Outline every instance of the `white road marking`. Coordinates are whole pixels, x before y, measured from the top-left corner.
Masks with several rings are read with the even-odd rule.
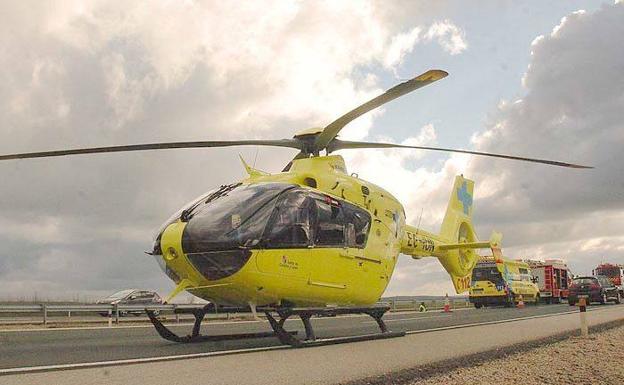
[[[450,326],[434,328],[420,330],[406,331],[407,335],[447,330],[464,328],[478,326],[497,324],[517,321],[533,319],[545,318],[558,315],[564,315],[578,313],[578,311],[574,310],[570,310],[563,312],[546,314],[530,316],[519,317],[515,318],[491,321],[487,321],[475,323],[465,324]],[[608,310],[606,309],[595,309],[588,309],[588,311],[595,311]]]

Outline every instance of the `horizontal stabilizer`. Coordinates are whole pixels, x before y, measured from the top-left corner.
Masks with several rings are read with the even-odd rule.
[[[500,248],[500,244],[502,239],[502,234],[497,232],[493,232],[491,236],[489,241],[485,242],[471,242],[448,244],[443,244],[437,247],[440,250],[450,250],[471,249]]]
[[[490,248],[490,242],[472,242],[468,243],[463,243],[447,244],[443,244],[438,247],[439,249],[444,251],[447,250],[472,249],[481,249]]]

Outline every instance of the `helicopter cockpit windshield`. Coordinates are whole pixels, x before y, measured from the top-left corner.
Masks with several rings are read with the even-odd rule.
[[[215,198],[210,196],[192,207],[192,211],[183,220],[188,219],[182,242],[184,251],[190,253],[247,248],[296,248],[312,246],[325,247],[364,247],[370,224],[370,215],[364,210],[349,203],[336,200],[325,195],[289,184],[281,183],[244,184],[232,186]]]
[[[346,247],[365,248],[372,217],[367,211],[348,202],[340,201],[309,189],[286,183],[239,184],[222,187],[200,198],[181,212],[176,219],[186,223],[182,236],[182,248],[192,264],[208,279],[221,279],[240,270],[249,258],[251,249],[286,249],[316,247]]]
[[[245,184],[232,185],[220,189],[203,200],[192,206],[185,219],[184,214],[180,220],[188,222],[184,233],[182,242],[185,252],[201,252],[242,248],[252,248],[260,243],[264,229],[274,209],[277,198],[283,192],[293,189],[295,185],[280,183]]]

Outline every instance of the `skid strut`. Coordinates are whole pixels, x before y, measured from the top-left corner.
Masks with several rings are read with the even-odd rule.
[[[151,310],[146,310],[148,317],[161,337],[167,340],[179,343],[190,343],[208,341],[217,341],[271,337],[276,336],[282,344],[289,345],[295,347],[316,346],[350,342],[390,338],[404,336],[405,332],[390,332],[381,317],[391,308],[387,306],[365,307],[346,307],[294,308],[268,307],[258,308],[258,312],[264,312],[273,331],[269,332],[249,333],[222,335],[200,335],[201,324],[206,314],[215,310],[214,304],[209,304],[201,308],[175,309],[176,313],[192,314],[195,320],[191,334],[183,337],[176,334],[164,325]],[[319,339],[316,336],[310,320],[312,316],[325,317],[348,314],[365,314],[371,317],[377,322],[380,332],[371,334]],[[293,316],[301,318],[306,335],[304,340],[298,339],[296,331],[287,331],[284,327],[286,320]],[[250,308],[219,308],[223,311],[236,312],[248,312]]]
[[[319,308],[267,308],[263,309],[270,324],[281,343],[295,347],[316,346],[341,343],[399,337],[405,335],[405,332],[393,332],[389,331],[382,318],[385,313],[391,308],[387,306],[377,306],[375,307],[355,307],[329,308],[325,307]],[[344,315],[347,314],[365,314],[375,319],[380,329],[380,333],[322,339],[317,339],[310,321],[311,316],[329,316]],[[298,316],[302,321],[306,335],[305,340],[301,340],[291,333],[287,332],[284,328],[285,321],[292,316]],[[272,314],[277,313],[277,318]]]
[[[209,312],[213,312],[215,308],[213,304],[208,304],[202,308],[182,309],[176,309],[175,314],[193,314],[195,319],[192,331],[192,334],[182,337],[176,334],[164,325],[156,316],[153,311],[147,309],[145,310],[150,320],[161,337],[167,340],[179,343],[190,343],[210,341],[218,341],[272,337],[276,336],[276,332],[245,333],[224,335],[200,335],[201,324],[205,316]],[[242,308],[240,309],[230,309],[230,311],[248,311],[249,309]],[[286,334],[291,335],[298,333],[296,332],[286,332]]]

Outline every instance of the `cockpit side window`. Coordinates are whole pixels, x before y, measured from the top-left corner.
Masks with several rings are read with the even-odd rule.
[[[311,208],[312,200],[305,195],[300,191],[293,191],[285,194],[277,205],[269,222],[264,239],[265,248],[289,248],[306,247],[310,244],[311,234],[311,227],[313,210]]]
[[[281,195],[274,209],[263,236],[263,247],[268,248],[298,248],[311,246],[318,247],[345,247],[365,248],[371,223],[370,213],[350,203],[339,201],[321,194],[298,189],[294,189]]]
[[[336,201],[320,200],[315,200],[317,212],[317,223],[315,229],[315,246],[328,246],[343,247],[345,244],[345,221],[344,214],[338,202]]]

